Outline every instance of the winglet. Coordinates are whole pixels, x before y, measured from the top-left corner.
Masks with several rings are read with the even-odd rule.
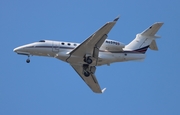
[[[116,21],[114,22],[118,21],[119,17],[119,16],[112,21]]]
[[[101,92],[104,93],[106,89],[105,87],[104,90],[103,88]]]

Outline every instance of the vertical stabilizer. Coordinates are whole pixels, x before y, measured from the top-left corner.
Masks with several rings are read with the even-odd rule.
[[[153,50],[158,50],[158,47],[157,47],[155,39],[160,37],[156,36],[155,35],[160,28],[163,24],[162,22],[158,22],[154,24],[147,29],[145,30],[141,33],[136,35],[136,38],[131,42],[127,45],[125,46],[124,50],[131,50],[143,53],[145,53],[149,47]]]

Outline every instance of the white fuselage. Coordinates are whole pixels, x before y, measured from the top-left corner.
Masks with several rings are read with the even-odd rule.
[[[43,56],[54,57],[61,60],[69,63],[84,64],[83,57],[79,57],[75,56],[73,58],[74,61],[67,61],[70,55],[69,54],[71,51],[80,45],[79,43],[66,42],[60,41],[42,40],[41,41],[32,43],[15,48],[14,51],[19,54],[26,55],[31,56],[29,55]],[[145,58],[145,54],[131,51],[126,51],[122,50],[125,46],[125,45],[119,42],[113,40],[109,40],[107,39],[101,46],[98,58],[98,63],[92,63],[91,65],[97,66],[107,64],[109,65],[110,63],[127,61],[134,60],[141,60]]]

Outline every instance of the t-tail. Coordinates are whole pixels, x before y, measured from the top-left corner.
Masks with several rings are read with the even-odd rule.
[[[158,50],[158,48],[156,42],[156,38],[160,38],[161,37],[156,35],[157,32],[163,24],[162,22],[158,22],[154,24],[147,29],[145,30],[141,33],[137,34],[135,39],[127,45],[125,46],[124,50],[128,51],[132,51],[141,53],[145,53],[149,47],[152,50]]]

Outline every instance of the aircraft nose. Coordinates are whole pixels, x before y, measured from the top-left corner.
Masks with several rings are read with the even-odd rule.
[[[15,52],[17,52],[24,49],[23,48],[21,45],[20,47],[18,47],[12,50]]]
[[[18,53],[22,52],[20,53],[24,52],[28,52],[35,46],[32,44],[28,44],[26,45],[20,46],[13,49],[14,52]]]
[[[12,50],[14,51],[15,52],[19,49],[16,48]]]

